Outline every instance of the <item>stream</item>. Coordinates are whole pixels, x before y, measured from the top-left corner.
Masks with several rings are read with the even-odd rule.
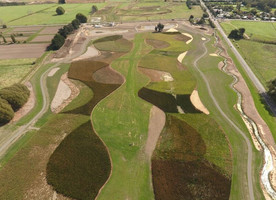
[[[242,117],[251,127],[255,136],[260,144],[264,151],[264,164],[261,173],[261,181],[263,186],[266,191],[270,196],[272,199],[276,199],[276,192],[273,188],[269,179],[269,175],[270,173],[273,169],[273,160],[272,155],[269,149],[264,142],[261,137],[258,129],[256,123],[245,114],[242,108],[242,97],[241,93],[237,90],[236,90],[234,86],[238,81],[238,77],[231,73],[226,70],[227,66],[227,61],[225,58],[224,63],[224,65],[222,69],[225,73],[234,78],[234,80],[231,84],[231,88],[235,91],[238,96],[237,108]],[[221,56],[222,49],[218,47],[220,51],[219,55]],[[216,42],[218,44],[218,40],[216,35],[215,34]]]

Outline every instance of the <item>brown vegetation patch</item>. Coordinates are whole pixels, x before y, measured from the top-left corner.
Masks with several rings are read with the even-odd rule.
[[[165,48],[170,46],[170,44],[164,41],[153,39],[146,39],[147,44],[151,45],[152,46],[156,49],[160,49]]]
[[[40,35],[36,37],[30,42],[49,42],[53,39],[54,35]]]
[[[228,200],[230,195],[231,181],[222,175],[213,168],[209,163],[200,161],[187,162],[183,162],[176,160],[156,160],[152,160],[153,181],[155,197],[156,200],[189,200],[193,199],[216,200]]]
[[[174,38],[175,40],[182,41],[186,42],[191,39],[191,38],[185,35],[181,34],[176,34]]]
[[[98,70],[93,74],[93,78],[96,82],[110,84],[122,84],[124,81],[123,77],[117,72],[108,66],[109,67],[105,67]]]
[[[167,115],[167,121],[157,145],[152,161],[152,165],[153,181],[155,196],[157,200],[162,199],[174,200],[183,199],[217,199],[221,200],[229,198],[231,184],[230,180],[220,173],[216,166],[212,165],[204,159],[204,155],[206,152],[206,145],[200,134],[192,127],[185,122],[171,115]]]
[[[11,45],[5,45],[1,46],[0,51],[0,59],[4,59],[23,58],[39,58],[45,51],[48,44],[15,44]]]
[[[164,76],[168,75],[169,73],[167,72],[151,69],[140,67],[139,66],[138,70],[149,77],[151,80],[151,82],[155,82],[164,81]],[[171,75],[170,76],[171,78]]]

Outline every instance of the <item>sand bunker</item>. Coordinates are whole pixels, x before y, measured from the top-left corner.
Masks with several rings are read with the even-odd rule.
[[[98,50],[93,46],[89,46],[91,47],[88,47],[86,52],[80,56],[74,59],[73,61],[77,61],[79,60],[86,59],[98,56],[100,54]]]
[[[201,39],[204,41],[207,39],[203,37]]]
[[[54,76],[54,74],[61,68],[54,68],[48,73],[48,77],[50,77]]]
[[[183,60],[187,53],[187,52],[188,51],[184,52],[178,56],[177,60],[178,60],[181,64]]]
[[[191,95],[190,98],[190,99],[192,103],[195,107],[197,109],[208,115],[209,115],[209,112],[205,106],[204,106],[199,97],[198,92],[197,90],[194,90]]]
[[[71,94],[71,90],[68,85],[63,82],[65,81],[60,80],[55,96],[51,104],[51,108],[52,112],[56,111],[56,110],[63,102],[69,98]]]
[[[145,147],[145,152],[149,159],[150,159],[154,150],[161,132],[165,124],[166,118],[165,113],[157,107],[155,106],[151,107],[150,116],[148,130],[148,136]]]
[[[182,35],[184,35],[191,38],[191,39],[186,42],[186,44],[190,44],[188,43],[192,42],[193,38],[193,36],[187,33],[182,33]]]
[[[162,81],[169,82],[174,80],[171,74],[167,72],[151,69],[150,69],[139,67],[139,71],[146,75],[147,76],[151,79],[151,82],[157,82]]]
[[[219,56],[219,55],[215,53],[212,53],[208,55],[212,56],[216,57]]]
[[[170,29],[165,32],[180,32],[174,28],[170,28]]]

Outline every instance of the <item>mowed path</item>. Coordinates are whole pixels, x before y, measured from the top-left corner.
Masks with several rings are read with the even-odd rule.
[[[94,127],[109,149],[113,166],[112,172],[110,178],[96,199],[146,199],[154,199],[153,191],[151,181],[150,163],[144,151],[144,147],[147,140],[149,116],[151,105],[145,102],[138,97],[138,91],[150,81],[147,77],[138,72],[137,67],[139,60],[143,55],[152,49],[144,43],[142,35],[137,34],[134,40],[134,46],[131,52],[113,62],[112,67],[126,77],[126,81],[122,86],[96,106],[92,114],[92,119]]]

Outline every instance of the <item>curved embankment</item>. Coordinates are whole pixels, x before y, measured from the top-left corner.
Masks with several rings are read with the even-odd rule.
[[[268,193],[268,194],[272,199],[276,199],[276,192],[273,188],[270,179],[270,175],[273,171],[275,167],[273,163],[273,157],[271,152],[267,145],[262,138],[257,125],[244,111],[242,105],[242,93],[235,88],[235,86],[239,81],[238,77],[233,73],[228,71],[227,69],[228,65],[232,63],[229,61],[229,57],[226,57],[226,50],[221,46],[219,46],[220,51],[220,55],[225,58],[224,62],[224,66],[222,67],[222,71],[223,71],[227,74],[233,77],[234,79],[233,83],[231,84],[231,88],[237,93],[238,97],[237,105],[237,109],[239,112],[242,118],[248,126],[250,131],[253,135],[252,139],[257,149],[258,149],[259,144],[262,148],[264,153],[264,164],[261,173],[261,183],[263,186],[264,194]],[[216,35],[216,42],[218,45],[218,39]],[[255,142],[254,139],[258,139]],[[224,55],[221,54],[223,53]]]
[[[96,197],[100,189],[109,177],[111,166],[109,155],[107,150],[101,139],[97,135],[94,131],[93,124],[89,121],[81,125],[67,136],[56,149],[51,156],[47,165],[47,182],[58,192],[66,196],[77,199],[92,199]],[[78,114],[90,116],[91,113],[96,104],[119,87],[123,83],[124,79],[117,73],[107,66],[110,64],[104,62],[89,60],[83,60],[72,63],[68,73],[69,78],[81,81],[93,90],[93,98],[88,101],[85,105],[66,112],[68,114]],[[108,82],[104,75],[111,77],[115,76],[117,80]],[[96,81],[94,78],[94,74],[103,69],[105,73],[96,76]]]
[[[155,60],[148,56],[144,57],[140,64],[144,68],[154,68],[151,73],[155,73],[155,71],[160,65],[160,70],[168,71],[173,77],[174,85],[178,91],[183,91],[188,94],[172,94],[172,92],[165,91],[157,84],[162,85],[162,81],[156,82],[155,85],[160,91],[148,88],[152,83],[145,87],[139,90],[138,95],[139,97],[161,109],[166,113],[166,121],[165,126],[159,138],[154,152],[152,158],[152,175],[155,199],[193,199],[197,198],[208,199],[229,199],[231,184],[231,159],[228,143],[222,130],[218,128],[218,124],[208,116],[203,114],[195,108],[190,99],[190,95],[195,87],[196,83],[191,77],[192,76],[187,70],[183,70],[184,66],[180,68],[176,67],[178,63],[174,62],[174,59],[181,63],[184,58],[185,54],[175,55],[172,60],[165,56],[159,56],[159,60]],[[184,79],[188,82],[181,84],[181,79]],[[171,35],[169,39],[174,40],[175,36]],[[150,56],[155,56],[158,51],[153,50],[154,55]],[[167,51],[167,55],[172,56],[171,52]],[[163,66],[158,63],[167,63]],[[152,74],[148,77],[156,77]],[[181,73],[181,77],[176,75]],[[184,77],[189,77],[189,79],[185,79]]]

